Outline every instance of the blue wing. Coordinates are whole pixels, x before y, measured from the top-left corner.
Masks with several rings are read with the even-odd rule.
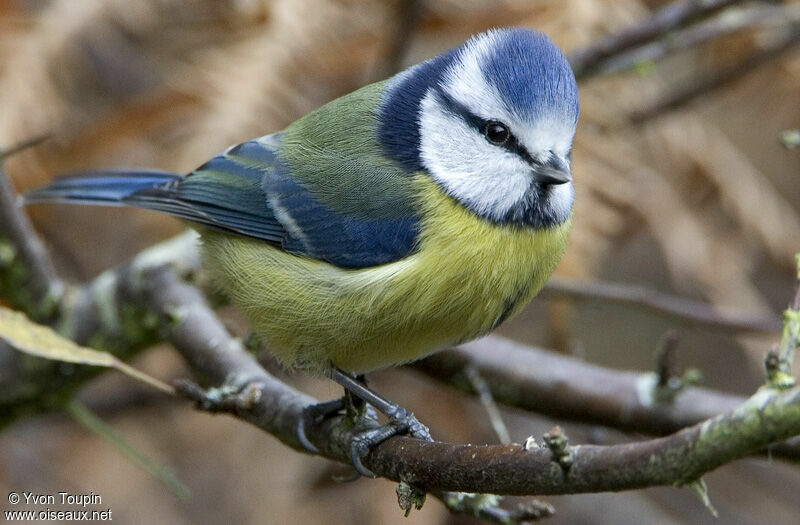
[[[379,265],[407,256],[413,250],[418,234],[418,220],[416,216],[376,218],[345,213],[321,202],[299,181],[279,165],[264,175],[262,187],[271,211],[284,226],[286,233],[282,241],[282,247],[289,252],[303,254],[344,267],[355,268]]]
[[[414,216],[377,218],[351,213],[346,210],[336,209],[316,198],[312,191],[294,177],[280,160],[278,152],[279,136],[274,135],[257,140],[243,143],[218,156],[189,176],[180,185],[181,199],[201,200],[210,207],[204,210],[221,223],[237,228],[249,235],[274,241],[274,228],[278,224],[282,232],[280,244],[285,251],[327,261],[340,267],[353,268],[373,266],[393,261],[408,255],[413,250],[418,234],[418,218]],[[242,190],[237,193],[234,203],[239,211],[237,217],[217,213],[221,201],[233,193],[228,189],[234,180],[241,181]],[[215,181],[226,181],[226,188],[215,192],[215,184],[208,181],[209,176]],[[333,179],[338,174],[329,174]]]
[[[410,212],[379,217],[352,210],[336,209],[318,199],[311,189],[295,178],[280,160],[279,149],[280,135],[276,134],[240,144],[215,157],[185,177],[173,173],[151,171],[89,172],[56,179],[50,186],[29,193],[26,197],[29,203],[53,201],[111,205],[125,204],[159,211],[221,231],[264,240],[292,253],[323,260],[344,268],[360,268],[387,263],[408,255],[414,248],[418,234],[418,218]],[[369,197],[343,195],[342,202],[348,202]],[[329,173],[329,181],[336,181],[337,173]],[[404,209],[409,209],[408,203],[401,203]],[[348,191],[341,185],[341,193]]]

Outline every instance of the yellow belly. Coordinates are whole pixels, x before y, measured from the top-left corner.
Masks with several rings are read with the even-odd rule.
[[[255,331],[284,365],[322,374],[333,365],[356,373],[410,361],[429,353],[484,334],[521,309],[538,292],[563,255],[570,223],[544,230],[496,225],[474,215],[445,195],[428,179],[419,179],[425,212],[419,248],[415,253],[399,261],[364,269],[343,269],[320,261],[292,255],[259,241],[206,231],[202,235],[207,263],[217,283],[248,316]]]

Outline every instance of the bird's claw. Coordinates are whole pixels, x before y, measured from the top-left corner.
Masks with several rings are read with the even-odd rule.
[[[362,458],[374,447],[395,435],[408,435],[426,441],[433,441],[428,428],[419,422],[413,414],[398,406],[388,415],[389,421],[384,425],[360,433],[352,437],[350,455],[353,466],[360,475],[370,478],[377,477],[374,473],[363,465]]]
[[[368,453],[372,446],[370,443],[370,438],[361,434],[353,437],[351,443],[350,457],[352,465],[359,475],[368,478],[375,478],[376,476],[373,472],[364,466],[361,458]]]
[[[345,408],[344,398],[329,401],[315,404],[307,406],[303,409],[302,416],[298,419],[295,430],[297,439],[303,448],[310,453],[317,454],[321,451],[309,441],[305,431],[307,425],[314,423],[319,420],[323,420],[338,413]]]

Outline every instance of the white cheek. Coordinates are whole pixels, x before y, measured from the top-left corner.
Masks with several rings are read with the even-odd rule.
[[[421,135],[421,155],[424,165],[434,178],[447,192],[479,213],[499,221],[517,205],[530,186],[529,167],[518,157],[489,144],[483,136],[458,117],[442,109],[429,92],[422,102],[420,127]]]

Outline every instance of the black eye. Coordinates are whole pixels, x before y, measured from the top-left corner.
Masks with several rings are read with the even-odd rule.
[[[484,128],[484,134],[488,141],[497,145],[503,145],[508,141],[511,135],[510,131],[503,123],[496,121],[489,121]]]

